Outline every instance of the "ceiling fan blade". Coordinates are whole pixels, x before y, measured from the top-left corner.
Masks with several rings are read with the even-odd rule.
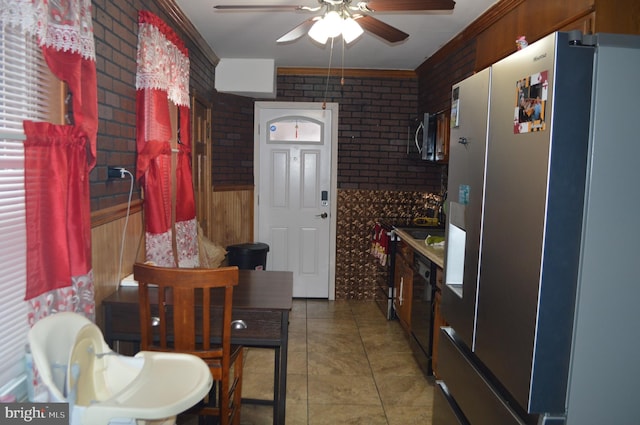
[[[306,7],[302,6],[290,5],[217,5],[212,7],[215,9],[222,10],[231,10],[229,11],[238,10],[262,10],[287,11],[291,10],[293,11],[302,10],[306,10]]]
[[[380,37],[392,43],[403,41],[410,36],[406,33],[377,19],[367,15],[356,16],[358,15],[352,17],[363,29]]]
[[[315,22],[316,18],[310,18],[300,24],[276,40],[277,43],[283,43],[290,42],[296,40],[305,35],[306,35]]]
[[[358,6],[362,3],[366,3],[365,8],[377,12],[392,11],[409,11],[450,10],[454,9],[455,1],[451,0],[370,0],[366,1],[357,2]]]

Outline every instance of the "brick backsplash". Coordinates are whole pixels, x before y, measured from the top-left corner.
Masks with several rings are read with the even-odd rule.
[[[371,232],[377,220],[384,219],[397,223],[405,223],[417,216],[424,216],[426,213],[424,196],[426,192],[404,191],[338,190],[337,221],[336,266],[336,299],[374,300],[376,290],[376,282],[383,277],[384,272],[376,264],[376,259],[369,253]]]

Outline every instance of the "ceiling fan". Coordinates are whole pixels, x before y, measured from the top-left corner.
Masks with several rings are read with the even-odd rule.
[[[322,10],[322,14],[308,19],[297,26],[276,40],[279,44],[295,41],[307,33],[316,41],[324,45],[328,39],[342,35],[344,40],[347,44],[358,38],[365,30],[391,43],[395,43],[405,40],[410,35],[371,16],[371,13],[384,12],[452,10],[455,4],[455,0],[317,0],[318,6],[313,7],[296,5],[215,5],[214,9],[232,11],[251,11],[255,10],[272,11],[300,11],[317,12]]]

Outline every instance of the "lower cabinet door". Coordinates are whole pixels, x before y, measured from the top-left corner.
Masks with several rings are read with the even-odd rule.
[[[468,422],[474,425],[525,425],[525,423],[539,423],[535,417],[524,419],[517,415],[509,403],[483,372],[480,366],[459,339],[451,327],[441,327],[438,348],[439,360],[438,365],[439,377],[446,385],[447,393],[450,394]]]
[[[432,425],[469,425],[469,423],[449,393],[443,381],[436,381],[436,385],[434,389],[434,396],[432,420]]]

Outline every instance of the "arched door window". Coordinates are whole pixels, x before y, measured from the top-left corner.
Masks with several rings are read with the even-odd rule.
[[[281,117],[276,120],[268,122],[269,134],[268,132],[267,143],[285,143],[289,142],[310,144],[321,143],[323,135],[323,127],[321,122],[305,117],[289,116],[291,117]]]

